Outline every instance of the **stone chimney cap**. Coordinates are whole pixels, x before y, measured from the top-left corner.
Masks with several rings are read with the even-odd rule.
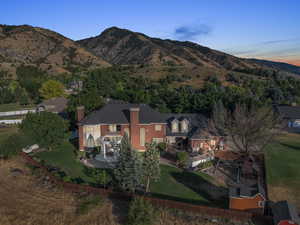
[[[79,106],[78,105],[77,110],[82,110],[86,107],[83,106]]]
[[[130,108],[130,111],[140,111],[140,108],[136,107],[132,108]]]

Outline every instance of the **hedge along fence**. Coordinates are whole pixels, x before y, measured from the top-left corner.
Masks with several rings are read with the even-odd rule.
[[[145,196],[141,196],[145,199],[149,201],[154,205],[159,207],[163,207],[177,209],[185,211],[208,215],[208,216],[224,218],[237,221],[248,221],[253,218],[254,214],[247,212],[235,210],[215,208],[211,207],[204,206],[185,203],[174,201]],[[62,187],[67,191],[72,192],[87,192],[93,194],[98,194],[107,197],[120,199],[124,200],[129,201],[135,196],[140,196],[140,195],[127,194],[120,192],[116,192],[110,189],[98,188],[80,184],[76,184],[63,181],[51,174],[46,167],[41,164],[30,157],[30,156],[23,152],[20,152],[21,155],[26,161],[29,165],[37,167],[41,169],[45,175],[49,177],[50,181]]]

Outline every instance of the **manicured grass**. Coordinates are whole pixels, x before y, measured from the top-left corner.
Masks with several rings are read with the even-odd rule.
[[[13,111],[25,109],[33,109],[35,106],[34,105],[22,106],[16,103],[12,103],[8,104],[0,104],[0,112]]]
[[[92,178],[88,176],[84,173],[85,166],[83,164],[76,160],[76,156],[74,150],[75,150],[74,146],[70,143],[69,142],[65,142],[59,147],[58,148],[51,151],[46,151],[35,154],[37,157],[46,162],[46,164],[59,168],[65,172],[70,176],[73,178],[80,178],[85,181],[88,182],[93,182]]]
[[[280,137],[278,137],[276,141],[269,146],[268,146],[266,154],[267,179],[269,190],[269,197],[273,200],[279,200],[290,199],[300,207],[300,134],[287,134]]]
[[[159,181],[151,184],[151,191],[153,196],[161,198],[197,204],[202,204],[221,207],[227,207],[227,199],[212,199],[212,193],[217,189],[224,189],[223,187],[219,187],[212,183],[213,178],[205,174],[198,172],[187,172],[177,168],[165,165],[161,165],[161,177]],[[59,148],[55,150],[42,152],[35,154],[38,158],[46,161],[46,164],[58,167],[73,178],[80,178],[86,182],[94,183],[94,179],[86,175],[85,170],[85,166],[75,159],[74,148],[70,143],[66,142]]]
[[[218,199],[222,201],[220,201],[213,199],[211,194],[209,188],[210,187],[218,189],[223,187],[218,187],[213,184],[212,183],[213,178],[207,175],[200,172],[187,172],[177,168],[165,165],[161,165],[161,176],[159,182],[153,183],[151,185],[151,191],[154,196],[167,199],[185,202],[191,203],[202,204],[221,207],[226,207],[227,203],[227,199]]]

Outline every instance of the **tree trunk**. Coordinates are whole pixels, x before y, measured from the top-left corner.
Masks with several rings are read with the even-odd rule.
[[[150,190],[149,191],[150,187],[150,179],[148,176],[147,181],[146,188],[146,192],[147,194]]]

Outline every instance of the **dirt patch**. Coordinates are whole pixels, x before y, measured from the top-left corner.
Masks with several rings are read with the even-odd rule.
[[[280,186],[269,186],[269,196],[270,200],[275,201],[279,201],[286,200],[296,205],[297,209],[299,209],[300,211],[300,190],[292,189],[290,187]]]

